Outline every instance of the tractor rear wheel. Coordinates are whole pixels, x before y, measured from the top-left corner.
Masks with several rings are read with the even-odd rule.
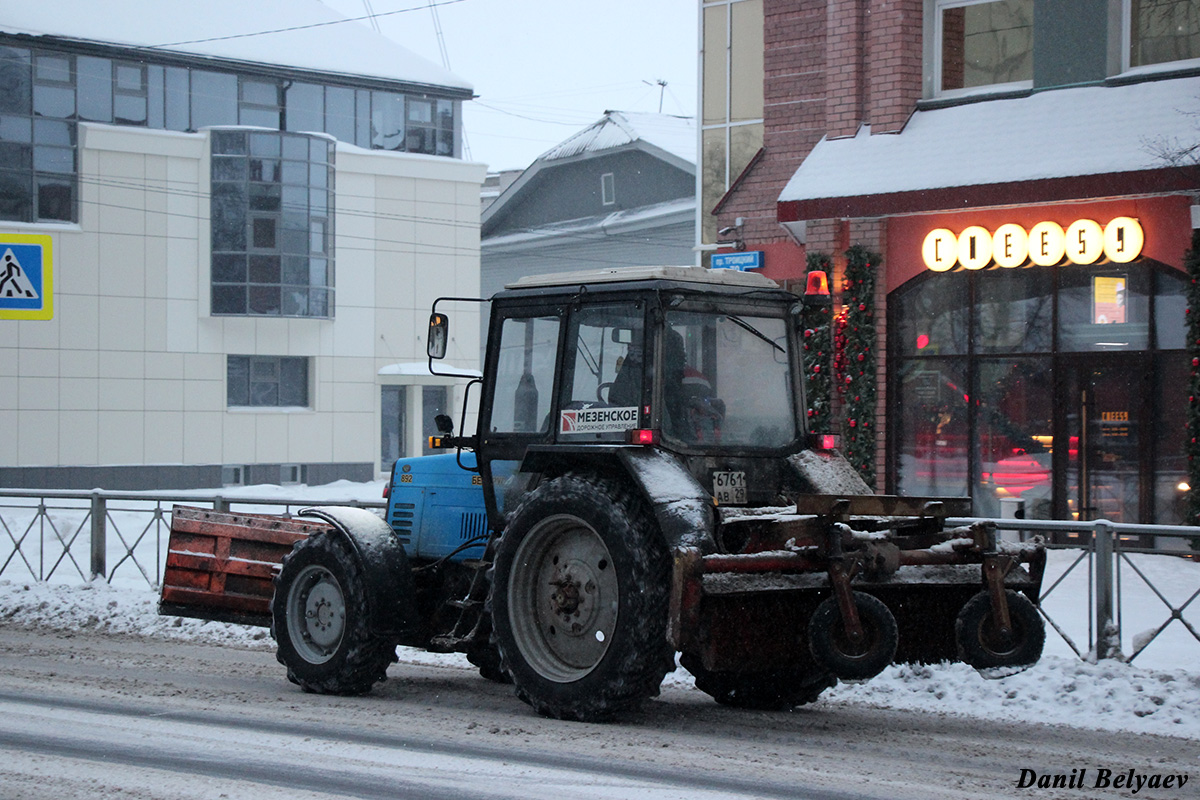
[[[272,633],[277,643],[277,659],[287,668],[288,678],[306,691],[324,694],[355,695],[367,693],[376,682],[385,680],[388,665],[397,660],[394,641],[370,632],[367,592],[361,569],[354,554],[343,540],[331,533],[319,533],[297,543],[283,560],[271,605]]]
[[[670,561],[656,525],[640,499],[620,483],[589,476],[567,475],[538,486],[517,508],[498,545],[493,579],[492,612],[495,636],[504,669],[512,677],[517,695],[544,716],[585,721],[606,718],[656,695],[668,666],[666,633]]]
[[[817,662],[839,678],[847,680],[866,680],[878,674],[891,663],[898,645],[898,628],[895,618],[884,603],[872,595],[855,591],[852,595],[864,636],[856,641],[846,632],[836,597],[829,597],[819,605],[809,621],[809,641],[811,653]]]
[[[824,670],[814,666],[810,669],[783,669],[749,673],[711,671],[704,668],[697,657],[685,654],[681,658],[681,663],[694,677],[697,688],[713,697],[716,702],[729,707],[758,710],[780,711],[815,702],[823,691],[837,684],[836,678]]]
[[[1007,634],[1001,632],[994,619],[990,595],[986,592],[981,592],[970,599],[961,610],[955,622],[955,633],[960,658],[966,663],[979,670],[1028,667],[1040,660],[1045,640],[1045,627],[1038,610],[1026,596],[1012,590],[1005,591],[1012,628]]]

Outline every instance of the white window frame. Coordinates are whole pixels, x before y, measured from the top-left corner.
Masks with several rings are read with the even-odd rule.
[[[1147,74],[1200,67],[1200,58],[1182,60],[1135,66],[1131,65],[1132,33],[1132,0],[1121,0],[1121,49],[1119,62],[1121,74]]]
[[[601,174],[601,193],[602,205],[607,206],[614,205],[616,201],[615,198],[615,177],[613,172]]]
[[[926,71],[929,81],[925,93],[926,97],[937,98],[950,98],[1031,89],[1033,85],[1033,79],[974,87],[946,90],[941,90],[942,82],[943,11],[950,9],[990,3],[998,0],[926,0],[926,8],[928,12],[926,28],[928,46],[925,55],[929,67]],[[1123,0],[1128,6],[1129,0]]]

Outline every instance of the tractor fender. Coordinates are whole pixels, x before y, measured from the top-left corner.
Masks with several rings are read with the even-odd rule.
[[[703,553],[713,553],[716,549],[715,538],[716,518],[713,497],[686,468],[679,459],[668,453],[652,448],[621,448],[617,453],[619,460],[651,507],[668,547],[673,550],[683,547],[697,548]]]
[[[320,519],[329,524],[336,535],[342,537],[349,545],[361,567],[368,596],[367,605],[372,633],[390,636],[401,636],[412,632],[420,624],[415,608],[415,592],[406,552],[389,525],[369,510],[347,506],[320,506],[301,509],[297,515]]]
[[[675,456],[654,448],[625,445],[533,446],[528,448],[519,470],[547,475],[562,475],[581,468],[603,473],[618,473],[630,480],[650,507],[669,548],[688,547],[698,548],[703,553],[715,552],[716,517],[713,498]]]

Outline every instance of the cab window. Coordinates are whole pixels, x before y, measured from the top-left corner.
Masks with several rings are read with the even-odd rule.
[[[539,316],[526,318],[508,318],[502,322],[497,359],[495,390],[489,430],[495,433],[546,433],[549,429],[549,416],[560,324],[558,316]]]
[[[627,430],[637,427],[644,380],[644,322],[640,305],[621,304],[580,308],[572,314],[568,330],[557,434],[572,440],[587,439],[620,440]]]

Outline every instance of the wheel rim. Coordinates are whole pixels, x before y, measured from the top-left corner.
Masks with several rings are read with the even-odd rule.
[[[332,658],[341,642],[345,627],[346,605],[341,586],[331,571],[321,565],[310,565],[301,570],[289,588],[287,607],[287,626],[292,645],[299,656],[309,663],[321,664]]]
[[[531,668],[548,680],[563,683],[574,681],[590,673],[603,658],[611,642],[618,616],[618,580],[608,548],[593,528],[575,516],[559,515],[541,521],[531,529],[519,546],[514,558],[508,591],[509,619],[520,654]]]
[[[977,633],[977,639],[983,650],[996,659],[1003,659],[1011,657],[1021,650],[1024,640],[1024,633],[1019,621],[1010,614],[1011,630],[1007,636],[1003,635],[994,621],[992,614],[988,613],[980,620]]]
[[[842,657],[851,661],[861,661],[876,656],[881,646],[882,636],[879,627],[871,620],[860,614],[860,623],[863,633],[862,639],[856,642],[849,636],[840,617],[834,624],[831,634],[830,641]]]

